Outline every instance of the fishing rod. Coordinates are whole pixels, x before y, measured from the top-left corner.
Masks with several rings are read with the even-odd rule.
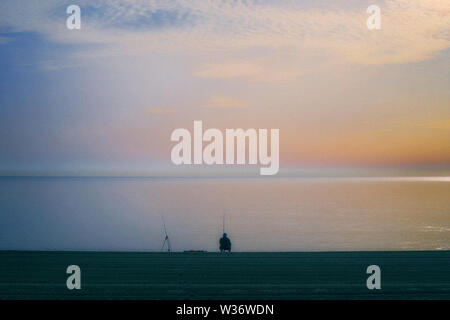
[[[223,235],[225,232],[225,210],[223,213]]]
[[[171,252],[171,246],[169,237],[167,231],[164,216],[162,215],[163,226],[165,235],[165,238],[161,248],[161,251],[163,251],[165,245],[167,242],[167,252]]]

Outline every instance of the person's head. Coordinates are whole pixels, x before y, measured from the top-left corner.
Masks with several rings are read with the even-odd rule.
[[[226,238],[227,237],[227,233],[223,233],[223,237]]]

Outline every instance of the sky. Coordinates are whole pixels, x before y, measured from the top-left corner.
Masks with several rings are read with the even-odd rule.
[[[170,133],[177,128],[193,129],[193,120],[202,120],[205,128],[280,128],[280,171],[343,168],[350,171],[383,168],[391,170],[434,170],[443,175],[450,174],[450,1],[221,1],[206,0],[143,1],[135,0],[63,1],[49,0],[33,1],[1,0],[0,6],[0,174],[147,174],[180,172],[170,161]],[[75,3],[81,7],[81,30],[68,30],[66,7]],[[366,27],[367,7],[376,3],[381,9],[381,30],[370,30]]]

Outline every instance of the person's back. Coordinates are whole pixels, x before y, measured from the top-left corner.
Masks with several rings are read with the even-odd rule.
[[[224,233],[222,239],[221,237],[219,244],[220,242],[220,250],[221,252],[226,251],[231,252],[231,242],[229,238],[228,238],[226,233]]]

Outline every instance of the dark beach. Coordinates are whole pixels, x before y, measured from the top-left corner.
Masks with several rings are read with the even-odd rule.
[[[166,253],[132,252],[0,251],[0,299],[7,299],[450,299],[450,251],[322,252],[266,252],[221,254],[217,253]],[[81,290],[68,290],[66,286],[66,267],[73,264],[81,267]],[[381,290],[369,290],[366,286],[366,267],[374,264],[381,267]]]

